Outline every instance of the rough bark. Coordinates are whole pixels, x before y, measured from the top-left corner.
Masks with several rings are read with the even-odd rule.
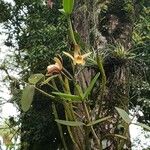
[[[122,1],[114,0],[110,1],[86,0],[77,0],[76,3],[73,19],[74,28],[81,36],[82,40],[86,43],[86,47],[91,47],[96,51],[100,53],[105,49],[107,44],[112,44],[120,43],[128,50],[131,46],[131,41],[132,31],[134,20],[134,2],[129,0],[127,1]],[[115,107],[119,107],[122,108],[128,112],[129,98],[129,71],[128,67],[127,62],[120,59],[115,59],[110,57],[105,60],[104,66],[107,79],[106,89],[103,92],[99,91],[99,95],[97,95],[95,104],[91,110],[92,119],[101,118],[108,116],[112,116],[112,119],[102,124],[95,126],[95,129],[102,144],[103,149],[112,150],[131,149],[129,133],[126,123],[120,120],[115,110]],[[96,71],[90,68],[85,68],[82,73],[77,79],[80,84],[83,88],[86,88],[96,72]],[[97,145],[93,136],[92,135],[87,148],[86,145],[87,143],[83,140],[82,141],[85,146],[83,149],[85,148],[94,150],[99,149]],[[122,139],[116,138],[112,135],[119,134],[127,137],[126,142]],[[78,111],[82,117],[78,119],[84,118],[85,115],[82,110],[83,108],[80,104]],[[85,134],[80,134],[80,138],[83,139],[87,136],[87,131],[83,129]],[[102,10],[104,5],[108,9]],[[89,136],[92,134],[88,132]]]

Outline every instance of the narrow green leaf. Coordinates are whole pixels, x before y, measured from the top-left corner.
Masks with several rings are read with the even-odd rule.
[[[97,73],[96,75],[91,82],[89,86],[86,90],[83,96],[83,99],[86,99],[91,92],[100,74],[101,73]]]
[[[77,90],[77,91],[81,98],[82,97],[83,99],[83,92],[80,85],[76,84],[75,85],[75,86]]]
[[[63,8],[66,14],[69,15],[72,13],[74,5],[74,0],[63,0]]]
[[[33,85],[28,85],[28,87],[27,85],[23,91],[22,97],[21,100],[21,107],[24,112],[28,111],[31,105],[33,100],[34,94],[35,89]]]
[[[48,78],[43,82],[42,81],[42,85],[49,83],[52,79],[58,76],[59,75],[55,75],[51,76]]]
[[[59,96],[61,98],[65,99],[67,101],[71,101],[69,100],[73,101],[73,100],[77,101],[81,101],[81,97],[77,95],[68,94],[59,92],[52,92],[53,94]]]
[[[102,118],[92,122],[86,125],[87,126],[92,126],[96,124],[100,123],[107,120],[111,118],[111,116],[107,116],[107,117]]]
[[[34,85],[40,82],[40,81],[44,80],[44,75],[42,74],[35,74],[31,75],[28,79],[28,81],[29,83]]]
[[[65,10],[63,9],[58,9],[64,16],[65,14]]]
[[[139,123],[132,123],[134,124],[142,127],[149,131],[150,131],[150,126],[146,126],[148,125],[141,123],[137,122]]]
[[[70,87],[69,83],[68,78],[65,77],[64,82],[64,86],[67,92],[67,94],[72,92],[70,92]]]
[[[124,121],[128,124],[130,124],[132,120],[130,119],[128,113],[127,115],[127,111],[126,113],[123,109],[116,107],[115,108]]]
[[[61,120],[57,119],[55,121],[60,124],[68,126],[81,126],[86,125],[82,122],[72,121]]]

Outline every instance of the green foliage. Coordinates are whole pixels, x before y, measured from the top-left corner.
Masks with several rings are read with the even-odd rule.
[[[47,84],[53,79],[57,77],[58,77],[58,75],[54,75],[49,77],[41,83],[43,84],[41,85]]]
[[[117,107],[115,107],[117,111],[124,121],[128,124],[130,124],[132,120],[130,119],[128,114],[122,109]]]
[[[80,96],[76,95],[69,94],[57,92],[51,92],[55,95],[58,96],[63,99],[64,99],[64,101],[76,102],[80,102],[82,99]]]
[[[133,106],[140,105],[141,111],[143,112],[143,116],[138,115],[138,121],[141,122],[146,123],[150,126],[150,122],[147,120],[150,120],[150,109],[149,105],[150,99],[150,76],[149,78],[150,70],[150,58],[149,60],[150,54],[149,50],[150,42],[150,36],[149,38],[150,30],[149,22],[150,22],[149,2],[144,0],[143,2],[140,2],[140,16],[136,21],[134,28],[133,35],[132,34],[133,42],[133,50],[135,54],[136,65],[133,65],[133,69],[131,69],[131,70],[133,74],[133,78],[131,78],[131,88],[132,94],[131,92],[131,97],[134,97],[131,99],[132,105]],[[138,78],[137,76],[138,74]]]
[[[9,7],[10,14],[9,22],[6,22],[5,27],[9,30],[8,34],[7,32],[8,38],[5,43],[8,46],[14,46],[15,48],[13,58],[15,67],[23,69],[20,73],[20,77],[27,82],[28,78],[35,73],[37,74],[41,73],[45,74],[46,70],[46,66],[51,62],[54,55],[60,53],[66,49],[66,36],[67,30],[65,24],[65,20],[62,16],[58,11],[61,6],[60,1],[56,0],[53,9],[51,9],[47,6],[46,6],[42,0],[14,0],[15,5]],[[57,136],[56,142],[60,143],[58,130],[51,112],[51,120],[48,114],[45,117],[45,112],[49,112],[52,108],[50,106],[51,101],[47,100],[46,99],[43,94],[37,96],[37,89],[35,92],[34,99],[32,103],[33,107],[29,109],[31,102],[26,105],[29,99],[26,96],[24,103],[25,110],[30,109],[25,113],[21,113],[20,118],[22,125],[23,131],[28,131],[23,135],[23,139],[22,143],[28,143],[29,146],[31,143],[39,143],[47,141],[46,147],[50,142],[52,146],[57,149],[58,145],[53,142]],[[13,97],[12,100],[17,103],[20,109],[21,92],[17,92]],[[32,84],[36,83],[36,87],[42,81],[38,80],[32,79]],[[49,89],[48,85],[43,85],[41,91],[45,91]],[[20,83],[22,87],[25,84]],[[54,132],[50,132],[52,128]],[[12,42],[16,40],[16,43]],[[13,64],[11,61],[11,67]],[[33,146],[31,149],[35,146],[32,144]]]
[[[65,20],[62,16],[58,11],[59,6],[60,8],[60,3],[56,1],[56,2],[53,9],[52,10],[46,6],[45,6],[41,0],[37,1],[34,0],[30,1],[15,1],[16,5],[12,7],[11,16],[10,15],[11,23],[7,23],[7,27],[11,29],[10,30],[8,38],[6,42],[6,44],[13,45],[16,43],[12,43],[13,39],[13,38],[18,41],[17,43],[18,47],[15,53],[19,53],[19,57],[15,54],[18,65],[24,70],[23,73],[24,76],[29,73],[29,69],[30,70],[30,74],[35,73],[40,73],[42,70],[43,74],[45,70],[45,66],[49,64],[52,60],[51,58],[56,54],[54,53],[59,53],[64,50],[66,49],[66,44],[65,40],[67,31],[66,26],[65,28]],[[11,28],[12,25],[17,27],[15,28]],[[62,21],[63,23],[59,23]]]
[[[35,74],[31,75],[28,79],[28,82],[31,84],[36,85],[38,83],[43,81],[45,77],[43,74]]]
[[[21,100],[21,105],[22,109],[24,112],[28,111],[32,103],[34,97],[35,87],[32,85],[28,85],[28,87],[27,85],[23,91],[22,97]]]
[[[112,54],[115,58],[125,60],[133,59],[135,57],[135,53],[134,55],[130,50],[125,49],[125,47],[119,43],[120,44],[116,44],[116,47],[115,45],[113,52],[112,50]]]
[[[1,11],[0,16],[0,23],[2,23],[6,21],[8,21],[8,20],[10,17],[11,16],[10,11],[10,5],[2,0],[0,2],[0,13]]]
[[[84,100],[88,98],[89,94],[91,93],[94,86],[100,74],[101,73],[97,73],[96,75],[91,82],[88,87],[85,91],[83,95],[83,98],[81,99],[85,99]]]
[[[115,107],[117,111],[122,118],[128,125],[133,124],[140,126],[145,129],[149,131],[150,131],[150,127],[145,124],[137,122],[138,123],[133,123],[132,120],[134,119],[130,119],[129,116],[126,111],[120,108],[116,107]],[[134,115],[134,117],[135,117],[135,116]]]
[[[60,120],[56,119],[55,121],[60,124],[68,126],[81,126],[85,125],[85,124],[81,122],[80,122],[75,121],[77,122],[73,121]]]
[[[19,138],[20,132],[20,128],[18,122],[19,121],[14,120],[17,118],[12,117],[11,118],[10,117],[8,121],[7,119],[5,120],[3,121],[5,122],[1,122],[0,129],[0,136],[1,136],[3,140],[3,144],[5,145],[7,149],[14,149],[14,148],[16,149],[20,147],[21,146],[17,143],[16,143]]]
[[[87,124],[86,126],[92,126],[107,120],[111,119],[111,116],[107,116],[107,117],[102,118],[94,121]]]
[[[82,125],[89,127],[87,126],[92,126],[105,121],[110,119],[112,117],[110,116],[106,117],[105,117],[97,120],[89,123],[88,124],[82,123],[84,122],[71,121],[61,120],[55,119],[56,122],[63,125],[70,126],[84,126]]]

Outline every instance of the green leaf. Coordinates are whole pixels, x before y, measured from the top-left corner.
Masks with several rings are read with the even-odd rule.
[[[92,126],[96,124],[100,123],[107,120],[111,118],[111,116],[107,116],[107,117],[102,118],[92,122],[86,125],[87,126]]]
[[[55,121],[60,124],[70,126],[81,126],[86,125],[82,122],[72,121],[61,120],[57,119]]]
[[[65,14],[65,10],[63,9],[58,9],[64,16]]]
[[[150,131],[150,127],[145,124],[141,123],[137,122],[139,123],[132,123],[134,124],[142,127],[149,131]]]
[[[116,107],[115,108],[124,121],[128,124],[130,124],[132,120],[130,119],[128,113],[127,115],[127,111],[126,113],[123,109]]]
[[[43,82],[42,81],[42,85],[49,83],[50,81],[51,80],[59,75],[54,75],[52,76],[51,76],[48,78]]]
[[[74,5],[74,0],[63,0],[63,8],[65,12],[65,14],[70,15],[72,13]]]
[[[61,98],[65,99],[67,101],[71,101],[69,100],[73,101],[73,100],[77,101],[81,101],[81,97],[77,95],[68,94],[59,92],[52,92],[53,94],[59,96]]]
[[[121,135],[115,134],[113,135],[116,137],[117,137],[127,140],[127,137]]]
[[[83,96],[83,99],[86,99],[91,92],[100,74],[101,73],[97,73],[96,75],[91,82],[89,86],[86,90]]]
[[[76,84],[75,85],[75,86],[79,95],[81,96],[79,97],[83,97],[83,92],[80,85]]]
[[[34,94],[35,89],[33,85],[28,85],[28,87],[27,85],[23,91],[22,97],[21,100],[21,107],[24,112],[28,111],[31,105],[33,100]]]
[[[34,85],[40,82],[40,81],[44,80],[44,75],[42,74],[35,74],[31,75],[28,79],[28,81],[29,83]]]

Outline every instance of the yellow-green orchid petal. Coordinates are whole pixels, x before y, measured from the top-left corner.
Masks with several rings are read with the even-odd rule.
[[[79,45],[74,45],[74,57],[78,57],[76,56],[81,55],[80,49]]]
[[[69,57],[74,61],[74,57],[70,54],[66,52],[63,52],[65,55]]]
[[[74,60],[73,59],[73,64],[76,65],[76,61]]]
[[[85,61],[84,58],[81,65],[84,66],[85,65]]]
[[[54,61],[57,62],[55,64],[57,65],[58,63],[58,65],[61,71],[62,67],[63,69],[62,62],[56,57],[54,57]]]
[[[76,64],[85,65],[85,60],[83,59],[87,57],[92,53],[90,52],[83,55],[81,55],[80,51],[80,47],[78,45],[74,45],[76,46],[74,50],[74,56],[73,56],[70,54],[66,52],[62,52],[67,56],[69,57],[73,60],[73,64],[76,65]]]

